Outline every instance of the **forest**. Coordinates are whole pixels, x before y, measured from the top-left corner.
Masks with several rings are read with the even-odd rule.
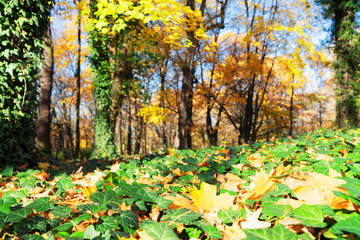
[[[357,127],[358,104],[359,52],[358,5],[357,1],[345,1],[340,5],[335,1],[227,1],[139,1],[118,2],[114,1],[74,1],[38,2],[38,10],[19,0],[2,6],[2,30],[1,131],[1,160],[7,162],[18,161],[31,162],[31,154],[39,150],[57,159],[109,157],[137,154],[151,154],[171,148],[184,149],[204,149],[224,142],[232,146],[259,140],[299,134],[323,128]]]
[[[0,6],[0,239],[141,239],[146,240],[193,239],[360,239],[359,125],[360,93],[360,0],[64,0],[3,0]]]

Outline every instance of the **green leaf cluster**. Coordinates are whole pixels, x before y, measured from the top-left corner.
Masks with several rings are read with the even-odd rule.
[[[3,167],[6,163],[19,165],[27,162],[31,162],[34,157],[35,143],[35,122],[37,105],[36,94],[36,82],[38,71],[38,66],[41,65],[41,54],[43,46],[43,37],[49,22],[50,11],[52,2],[47,0],[36,0],[32,1],[22,0],[16,0],[12,1],[1,1],[0,4],[0,165]]]

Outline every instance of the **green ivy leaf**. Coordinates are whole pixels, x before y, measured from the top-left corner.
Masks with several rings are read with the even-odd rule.
[[[141,230],[144,230],[147,234],[149,236],[155,239],[156,240],[179,240],[178,236],[175,233],[170,227],[168,224],[169,223],[161,223],[150,220],[146,220],[141,223]]]
[[[190,224],[194,222],[195,220],[199,219],[202,215],[191,211],[187,209],[181,208],[180,209],[168,210],[167,209],[166,213],[168,216],[170,221],[176,223]]]
[[[230,209],[226,210],[220,210],[217,215],[224,224],[229,224],[233,223],[235,219],[240,217],[242,219],[246,218],[246,211],[243,209],[239,210],[235,210]]]
[[[195,222],[194,224],[198,226],[207,234],[209,238],[218,239],[222,239],[222,235],[217,228],[208,223],[205,219],[201,219],[201,220]]]
[[[64,218],[70,215],[72,211],[72,209],[66,206],[57,206],[50,212],[56,217]]]
[[[288,205],[276,205],[272,204],[274,205],[269,205],[263,208],[262,213],[270,217],[270,218],[275,217],[284,217],[291,211],[291,207]]]
[[[129,210],[121,212],[120,216],[118,216],[116,217],[116,221],[124,228],[124,232],[128,233],[133,232],[129,229],[135,229],[139,228],[138,216],[133,212]]]
[[[58,226],[55,228],[53,229],[57,230],[61,232],[62,231],[66,231],[73,227],[74,226],[73,223],[69,222],[67,222],[63,224],[59,226]]]
[[[118,229],[119,227],[119,225],[115,222],[115,218],[111,216],[102,216],[100,220],[96,226],[96,230],[100,231],[103,235],[107,230],[115,229]]]
[[[20,178],[19,183],[20,181],[20,186],[25,189],[28,190],[32,190],[35,186],[36,182],[36,178],[33,176],[29,176],[25,178]]]
[[[354,235],[360,236],[360,215],[358,214],[357,214],[338,222],[329,229],[333,230],[331,231],[337,234],[341,234],[346,232],[356,234]]]
[[[103,192],[96,192],[90,196],[90,198],[93,202],[102,204],[106,204],[113,200],[116,195],[114,191],[110,190],[107,190]]]
[[[7,222],[11,222],[15,223],[19,222],[23,219],[27,217],[29,214],[33,212],[31,209],[27,208],[22,208],[20,209],[15,211],[8,214],[6,220]]]
[[[326,226],[327,224],[323,222],[324,220],[324,213],[322,209],[316,206],[312,205],[302,204],[301,206],[291,211],[289,214],[293,217],[303,222],[305,226],[312,227],[317,227],[322,228]]]
[[[86,213],[84,214],[83,214],[79,216],[73,220],[75,226],[76,225],[77,225],[81,222],[85,220],[89,220],[91,217],[91,215],[87,213]]]
[[[35,209],[35,210],[37,213],[46,211],[50,209],[50,205],[49,204],[50,198],[48,197],[43,197],[38,199],[37,199],[33,202],[28,205],[27,207],[30,208]]]
[[[84,237],[85,239],[89,239],[91,240],[99,236],[100,236],[100,232],[95,230],[95,229],[94,225],[89,225],[86,229],[84,233]]]
[[[275,228],[259,229],[244,229],[244,231],[247,237],[246,240],[255,240],[253,239],[260,240],[297,240],[298,238],[297,234],[296,234],[285,228],[280,224],[278,224]]]

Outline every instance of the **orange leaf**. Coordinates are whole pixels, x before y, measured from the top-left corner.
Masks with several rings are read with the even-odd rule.
[[[338,152],[342,153],[342,156],[345,158],[348,154],[348,152],[346,148],[345,148],[342,150]]]
[[[205,157],[203,161],[197,164],[197,166],[201,167],[205,167],[209,166],[209,163],[206,161],[209,160],[209,157]]]
[[[42,180],[45,181],[48,177],[49,179],[49,175],[42,169],[41,173],[39,173],[35,174],[35,176],[38,180]]]

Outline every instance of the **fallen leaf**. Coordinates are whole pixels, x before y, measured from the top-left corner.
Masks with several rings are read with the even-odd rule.
[[[258,220],[262,210],[262,208],[257,209],[256,211],[252,212],[248,209],[245,206],[245,209],[247,213],[246,220],[241,222],[240,223],[241,228],[244,229],[252,229],[267,228],[271,227],[271,223],[269,222],[262,221]]]
[[[348,152],[346,148],[342,149],[341,151],[338,151],[342,154],[342,158],[343,156],[345,159],[348,154]]]
[[[275,182],[271,177],[270,175],[265,172],[265,170],[262,170],[256,174],[253,178],[250,184],[250,191],[244,194],[246,195],[242,196],[242,201],[244,202],[249,199],[256,200],[254,199],[259,199],[267,192],[273,189]]]
[[[115,172],[120,169],[120,162],[117,162],[111,166],[110,171],[111,172]]]
[[[139,236],[140,237],[139,240],[156,240],[154,239],[149,236],[148,235],[144,230],[138,230],[137,233]]]
[[[90,199],[90,197],[93,193],[97,191],[97,189],[95,185],[90,185],[88,186],[83,186],[83,189],[82,187],[83,192],[87,198],[88,199]]]
[[[50,167],[50,163],[48,163],[40,162],[39,164],[38,162],[38,167],[44,169],[48,169]]]
[[[217,177],[217,181],[221,183],[220,188],[235,192],[238,192],[240,187],[244,180],[237,176],[237,175],[230,173],[225,174],[227,175],[220,175]]]
[[[215,185],[212,185],[205,182],[201,182],[200,189],[198,189],[195,185],[193,188],[191,192],[190,191],[193,201],[192,209],[197,212],[203,213],[210,212],[215,212],[221,209],[227,209],[233,205],[233,201],[235,197],[228,194],[229,193],[222,194],[217,196],[216,193],[217,190]]]
[[[223,240],[237,240],[244,239],[247,237],[245,233],[240,227],[238,223],[233,223],[231,227],[224,225],[224,229],[221,229],[223,233]]]
[[[210,165],[207,161],[209,160],[209,157],[205,157],[204,160],[197,164],[198,167],[206,167]]]
[[[164,196],[165,199],[173,201],[168,207],[170,209],[186,208],[190,208],[192,204],[192,201],[185,197],[181,195],[177,194],[176,196],[169,196],[171,195]]]
[[[260,154],[261,153],[256,152],[256,153],[249,156],[247,158],[248,161],[251,162],[252,165],[256,167],[262,167],[264,164],[265,157]]]
[[[35,174],[35,177],[39,180],[46,181],[47,178],[48,180],[49,176],[42,168],[41,173],[39,173]]]

